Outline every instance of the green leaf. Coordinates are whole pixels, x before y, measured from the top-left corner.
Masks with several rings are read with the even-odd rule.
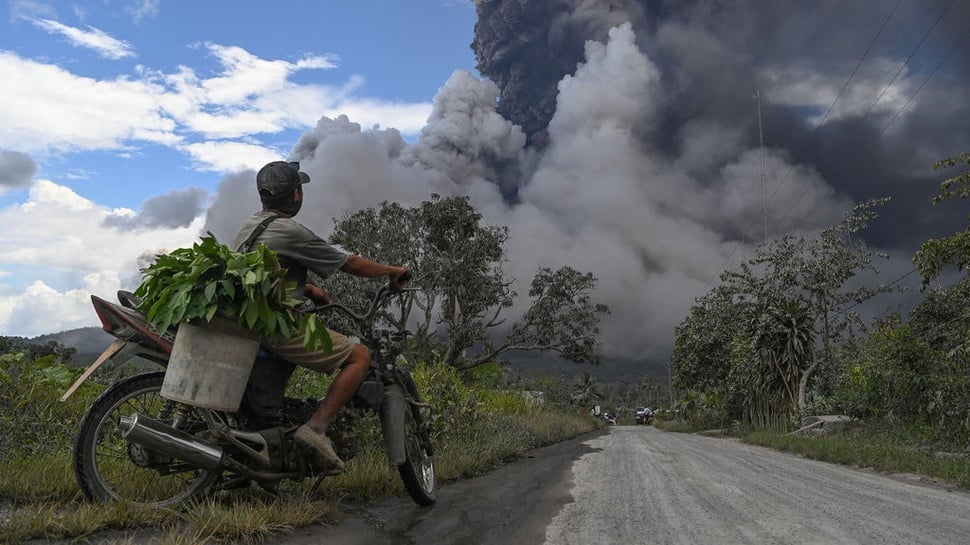
[[[261,245],[248,254],[238,253],[219,243],[211,233],[189,248],[179,248],[167,254],[157,256],[154,262],[142,270],[143,282],[135,291],[142,299],[140,307],[154,328],[161,330],[167,329],[170,325],[193,319],[210,320],[217,313],[234,316],[240,324],[263,336],[282,334],[287,336],[300,335],[316,346],[329,346],[329,337],[324,326],[320,325],[316,317],[304,320],[298,319],[294,310],[301,300],[289,298],[289,291],[295,288],[295,283],[285,281],[285,270],[280,265],[275,253]]]

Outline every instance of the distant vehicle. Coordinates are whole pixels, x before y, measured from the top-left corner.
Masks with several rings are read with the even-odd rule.
[[[610,412],[605,412],[601,417],[607,424],[612,425],[617,425],[617,419],[614,413]]]
[[[650,408],[644,407],[640,407],[636,409],[635,418],[635,423],[640,424],[649,425],[653,418],[653,412]]]

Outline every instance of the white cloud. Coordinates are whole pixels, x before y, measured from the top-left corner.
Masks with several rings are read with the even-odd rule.
[[[0,147],[37,154],[100,150],[124,150],[147,142],[184,149],[207,140],[242,139],[249,142],[260,135],[275,134],[286,129],[307,129],[319,116],[345,113],[366,126],[393,127],[408,135],[419,131],[431,110],[430,103],[395,103],[357,96],[363,80],[356,76],[341,86],[297,85],[288,79],[299,70],[332,68],[333,58],[326,56],[310,56],[294,62],[261,60],[240,48],[208,44],[208,49],[221,63],[223,70],[213,78],[202,78],[190,67],[180,67],[170,74],[139,67],[134,75],[124,75],[111,79],[95,79],[70,72],[60,66],[23,58],[12,52],[0,51],[0,79],[6,83],[0,88]]]
[[[915,85],[908,77],[910,72],[897,59],[879,58],[863,64],[846,87],[846,74],[850,71],[826,69],[820,71],[811,66],[796,63],[783,66],[773,66],[762,71],[761,76],[770,85],[765,91],[766,98],[772,102],[785,105],[814,107],[816,114],[806,120],[813,125],[820,123],[827,110],[835,104],[825,121],[827,122],[866,114],[871,108],[871,114],[895,114],[908,99]]]
[[[115,290],[123,287],[132,288],[138,273],[138,257],[147,252],[158,252],[191,245],[201,230],[201,217],[188,227],[176,229],[144,229],[125,231],[103,226],[103,219],[120,212],[96,204],[49,180],[40,180],[32,186],[27,202],[0,210],[0,229],[5,235],[0,241],[0,269],[9,273],[0,277],[0,331],[3,335],[32,336],[97,323],[88,301],[91,293],[113,300]],[[21,277],[18,271],[31,271],[30,281]],[[68,286],[59,292],[54,285]]]
[[[208,141],[186,145],[181,149],[190,155],[197,169],[206,171],[225,172],[234,172],[247,169],[256,170],[269,162],[280,159],[286,154],[261,145],[241,142],[223,141]]]
[[[384,128],[395,128],[406,134],[414,134],[420,131],[426,124],[431,111],[431,106],[427,103],[406,104],[368,99],[362,100],[348,100],[326,110],[324,114],[329,117],[336,117],[344,115],[363,126],[370,127],[380,126]]]
[[[202,85],[208,101],[216,104],[241,103],[250,98],[275,91],[285,86],[290,75],[300,70],[313,69],[328,69],[336,66],[330,57],[322,56],[307,57],[295,63],[279,60],[270,61],[258,58],[242,48],[222,46],[217,44],[206,44],[210,53],[218,59],[224,70],[223,75],[203,81]]]
[[[121,270],[134,261],[134,257],[147,248],[179,247],[192,240],[199,226],[173,230],[120,233],[115,230],[101,228],[101,222],[114,212],[78,195],[68,188],[47,180],[41,180],[32,185],[27,203],[0,209],[0,231],[5,235],[0,242],[0,267],[11,264],[61,268],[71,271]]]
[[[87,31],[66,25],[51,19],[32,19],[33,23],[49,33],[62,35],[68,39],[73,45],[93,50],[103,57],[115,60],[135,56],[132,46],[125,41],[114,38],[103,31],[94,27],[89,26]]]
[[[102,271],[86,275],[83,280],[83,287],[60,292],[41,281],[35,281],[22,294],[10,296],[0,295],[0,329],[5,335],[14,336],[31,337],[52,332],[99,325],[91,304],[90,295],[95,294],[109,300],[115,300],[114,293],[122,286],[117,276],[113,271]]]
[[[46,3],[36,0],[10,0],[8,3],[11,19],[24,19],[29,20],[33,18],[46,17],[55,17],[56,13],[55,9]]]
[[[135,22],[137,23],[145,18],[152,17],[158,14],[158,7],[160,0],[141,0],[133,2],[130,6],[126,8],[126,11],[132,15]]]
[[[10,52],[0,52],[0,81],[5,82],[0,89],[0,147],[31,153],[116,149],[125,148],[133,138],[170,145],[177,142],[175,121],[162,115],[156,95],[163,93],[164,89],[150,82],[121,78],[114,80],[98,80],[73,74],[58,66],[24,59]]]

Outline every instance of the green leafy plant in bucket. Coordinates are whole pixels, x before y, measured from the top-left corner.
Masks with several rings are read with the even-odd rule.
[[[301,334],[306,348],[331,350],[332,344],[326,328],[315,314],[295,312],[301,301],[289,296],[296,284],[284,280],[285,271],[274,252],[261,244],[249,253],[235,252],[217,241],[214,235],[209,233],[190,248],[183,248],[157,256],[153,264],[141,270],[144,282],[133,292],[142,299],[139,309],[146,313],[148,321],[159,331],[165,331],[172,325],[187,321],[207,322],[217,315],[229,318],[263,338],[279,334],[289,337]]]

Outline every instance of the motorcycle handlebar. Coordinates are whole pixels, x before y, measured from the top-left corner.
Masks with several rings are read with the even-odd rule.
[[[410,288],[396,287],[390,283],[381,287],[375,295],[368,310],[363,314],[358,314],[343,304],[337,303],[332,303],[321,305],[315,305],[310,312],[318,313],[330,310],[338,310],[360,323],[364,323],[369,322],[383,305],[384,301],[394,296],[402,294],[407,292],[418,291],[419,288]],[[401,280],[405,281],[409,279],[409,274]]]

